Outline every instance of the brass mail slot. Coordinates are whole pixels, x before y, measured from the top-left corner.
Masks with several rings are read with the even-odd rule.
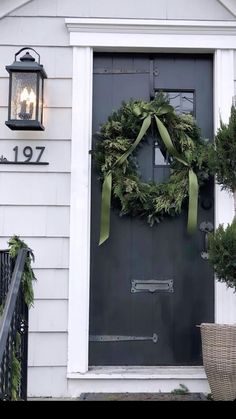
[[[131,283],[131,293],[142,292],[148,292],[152,293],[159,292],[174,292],[173,283],[173,279],[163,280],[165,279],[161,280],[132,280]]]

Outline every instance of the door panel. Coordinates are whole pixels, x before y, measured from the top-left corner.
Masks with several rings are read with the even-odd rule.
[[[213,302],[214,288],[213,273],[207,262],[200,257],[204,242],[203,233],[199,231],[193,236],[189,237],[186,232],[187,216],[187,209],[178,217],[165,220],[157,226],[149,227],[145,221],[127,216],[120,217],[117,210],[111,209],[111,220],[110,237],[102,246],[98,247],[100,217],[101,187],[97,172],[93,166],[92,171],[91,268],[90,318],[89,365],[188,365],[201,364],[199,329],[195,326],[203,322],[213,321],[214,306]],[[114,109],[118,109],[123,101],[127,101],[132,98],[147,100],[158,90],[193,92],[194,100],[194,111],[203,136],[212,138],[212,57],[207,55],[166,55],[96,54],[94,60],[93,127],[94,135]],[[139,167],[144,180],[160,181],[168,176],[168,167],[155,164],[155,147],[153,139],[149,138],[138,154]],[[213,221],[213,181],[200,192],[198,225],[203,221]],[[173,292],[132,292],[132,280],[143,281],[144,286],[151,280],[173,280]],[[210,209],[204,209],[202,204],[206,198],[212,200]],[[156,344],[150,339],[155,332],[158,336]],[[93,135],[93,148],[97,136]]]

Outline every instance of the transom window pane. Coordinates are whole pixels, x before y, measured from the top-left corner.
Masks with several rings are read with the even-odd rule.
[[[164,89],[163,93],[165,93],[169,99],[170,105],[173,106],[178,114],[183,113],[188,113],[194,116],[195,115],[194,104],[194,92],[180,91],[165,91]]]

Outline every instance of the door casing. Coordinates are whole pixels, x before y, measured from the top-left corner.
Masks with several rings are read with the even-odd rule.
[[[156,51],[167,52],[171,50],[175,52],[214,52],[214,122],[215,132],[219,124],[219,116],[224,121],[228,121],[234,88],[234,49],[236,45],[235,29],[236,23],[215,22],[211,24],[204,22],[168,21],[168,29],[165,22],[157,21],[110,19],[105,21],[101,19],[66,19],[66,24],[70,34],[70,44],[73,48],[73,91],[72,114],[72,148],[71,171],[71,215],[70,258],[69,314],[68,333],[68,378],[91,378],[91,374],[87,376],[88,366],[89,281],[90,235],[90,157],[88,153],[91,146],[92,78],[92,68],[93,50],[132,51],[140,50],[144,52]],[[215,293],[215,322],[235,322],[235,296],[229,296],[223,285],[216,282]],[[216,187],[215,218],[215,224],[231,222],[233,215],[233,199]],[[204,30],[208,31],[207,35],[202,37]],[[193,32],[191,24],[195,27]],[[227,30],[231,27],[231,33]]]

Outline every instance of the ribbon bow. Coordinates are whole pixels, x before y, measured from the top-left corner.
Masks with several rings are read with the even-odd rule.
[[[110,227],[110,210],[111,202],[112,180],[112,169],[124,163],[125,161],[138,145],[145,135],[151,124],[151,115],[148,115],[143,121],[139,134],[134,142],[122,156],[120,156],[114,164],[110,171],[107,172],[104,179],[102,189],[101,213],[100,232],[100,236],[99,245],[103,244],[109,237]],[[179,154],[174,145],[166,128],[156,114],[154,114],[157,128],[165,146],[169,154],[181,163],[189,168],[189,184],[188,188],[189,192],[188,217],[187,230],[190,235],[196,230],[197,222],[198,196],[198,189],[199,189],[197,176],[184,158]]]

